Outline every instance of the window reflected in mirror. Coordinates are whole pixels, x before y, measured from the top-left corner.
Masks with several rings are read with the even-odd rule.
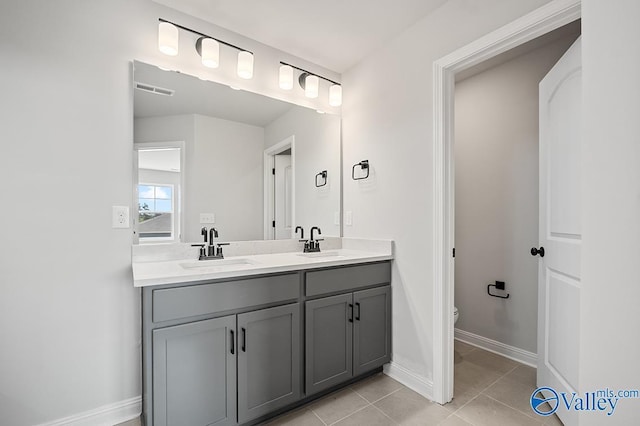
[[[136,223],[136,229],[139,243],[166,242],[176,242],[180,240],[180,216],[181,164],[181,147],[145,147],[146,144],[136,144],[137,160],[137,199],[138,213]]]

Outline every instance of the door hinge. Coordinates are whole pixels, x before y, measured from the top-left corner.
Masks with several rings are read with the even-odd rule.
[[[452,254],[455,259],[455,248],[453,248],[452,253]]]
[[[276,226],[276,222],[274,221],[276,220],[272,221],[272,227],[275,228]]]
[[[275,168],[272,168],[272,174],[275,175]]]

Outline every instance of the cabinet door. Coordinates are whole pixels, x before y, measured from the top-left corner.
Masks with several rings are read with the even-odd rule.
[[[391,349],[391,295],[390,286],[381,287],[353,293],[354,301],[354,375],[358,375],[382,365],[390,361]]]
[[[353,326],[352,293],[308,301],[306,302],[305,347],[306,362],[305,367],[306,376],[305,383],[307,396],[340,383],[352,377],[352,338]]]
[[[235,315],[159,329],[153,331],[153,410],[155,426],[174,426],[231,425],[236,424],[236,361],[234,336],[235,330]]]
[[[300,305],[297,303],[256,311],[238,315],[238,421],[242,423],[266,414],[276,409],[296,401],[300,398],[300,334],[299,319]]]

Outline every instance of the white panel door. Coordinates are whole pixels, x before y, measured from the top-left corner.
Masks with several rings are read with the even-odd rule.
[[[580,276],[581,232],[580,183],[581,130],[581,39],[578,39],[540,83],[539,89],[540,151],[540,180],[539,247],[544,247],[544,255],[539,257],[538,361],[537,378],[538,387],[552,387],[559,395],[563,392],[577,392],[579,388],[578,378],[580,297],[581,281]],[[576,412],[565,410],[561,396],[556,413],[565,425],[576,425],[578,421]],[[545,397],[553,396],[551,392],[546,392]]]
[[[288,239],[292,238],[292,214],[293,210],[292,201],[292,166],[291,155],[275,155],[275,203],[275,239]]]

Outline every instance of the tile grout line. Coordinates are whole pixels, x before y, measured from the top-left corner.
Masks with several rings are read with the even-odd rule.
[[[451,414],[455,414],[477,398],[477,397],[481,395],[485,395],[483,392],[485,391],[509,374],[519,367],[519,365],[517,365],[499,377],[484,388],[482,389],[471,399],[457,409]]]
[[[540,420],[529,416],[517,409],[513,407],[488,395],[484,394],[482,394],[486,397],[500,404],[517,412],[524,415],[529,418],[531,418],[534,420]],[[545,423],[540,423],[543,424]]]
[[[361,397],[371,404],[374,404],[387,397],[401,390],[403,388],[399,388],[395,390],[373,401],[369,402],[370,401],[356,390],[354,389],[351,389],[358,394]]]
[[[455,416],[456,417],[459,419],[463,420],[464,422],[468,423],[472,426],[476,426],[476,424],[460,416],[459,416],[453,412],[441,422],[439,423],[442,423],[448,419]]]
[[[399,424],[399,422],[397,422],[388,415],[381,409],[373,404],[371,404],[374,408],[375,409],[377,410],[390,420],[394,424]]]
[[[383,399],[388,397],[402,390],[402,388],[399,388],[380,398],[372,402],[371,404],[374,404],[382,400]]]
[[[320,420],[323,425],[328,426],[326,422],[321,418],[319,416],[313,409],[309,408],[306,409],[311,412],[314,416]]]
[[[517,408],[510,405],[491,396],[483,393],[483,395],[498,402],[522,414],[535,420],[539,420],[539,418],[529,413],[524,412]]]
[[[367,401],[367,405],[366,405],[343,417],[329,424],[328,426],[334,425],[339,422],[359,412],[372,405]]]

